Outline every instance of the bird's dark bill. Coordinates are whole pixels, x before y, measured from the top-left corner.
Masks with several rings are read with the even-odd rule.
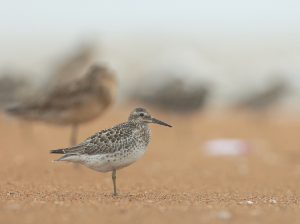
[[[172,127],[172,126],[157,119],[153,118],[152,117],[152,122],[155,123],[166,126],[171,127]]]

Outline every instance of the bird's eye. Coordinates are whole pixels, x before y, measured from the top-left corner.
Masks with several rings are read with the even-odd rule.
[[[143,113],[139,113],[141,114],[139,115],[143,117],[145,115]]]

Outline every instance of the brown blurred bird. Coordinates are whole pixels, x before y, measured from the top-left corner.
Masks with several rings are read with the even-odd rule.
[[[62,125],[72,125],[71,141],[71,145],[76,145],[76,142],[78,125],[83,122],[89,121],[102,114],[115,99],[117,87],[117,79],[113,73],[105,65],[92,65],[84,76],[71,80],[70,82],[52,87],[44,94],[35,100],[6,108],[6,112],[12,115],[25,119],[42,121]]]

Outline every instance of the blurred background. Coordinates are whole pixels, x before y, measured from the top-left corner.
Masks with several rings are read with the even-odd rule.
[[[165,106],[170,107],[178,98],[180,108],[180,92],[184,95],[183,100],[188,94],[193,105],[193,96],[200,95],[200,101],[205,101],[206,106],[228,107],[237,105],[250,108],[256,107],[252,101],[259,95],[272,94],[272,103],[279,103],[285,108],[299,108],[300,58],[300,28],[299,1],[245,1],[241,2],[230,0],[209,2],[203,1],[149,1],[145,2],[131,1],[79,1],[75,3],[71,1],[53,1],[46,3],[35,1],[1,3],[0,27],[1,35],[0,70],[1,76],[8,75],[32,82],[35,86],[59,76],[59,67],[72,57],[83,57],[76,59],[77,68],[73,68],[74,77],[83,73],[88,65],[97,60],[105,61],[115,70],[120,82],[117,102],[130,98],[134,98],[157,105],[167,100],[173,101]],[[179,89],[167,95],[161,92],[174,85]],[[203,103],[195,102],[193,108],[204,107]],[[170,110],[182,110],[176,106]]]
[[[98,131],[125,121],[132,110],[137,107],[146,107],[154,117],[172,125],[172,130],[150,124],[154,136],[145,156],[137,163],[119,172],[120,188],[130,192],[133,188],[138,194],[150,188],[168,192],[169,188],[178,193],[197,191],[201,194],[210,191],[221,192],[225,189],[245,188],[250,192],[259,191],[265,187],[281,183],[279,193],[289,191],[299,196],[300,156],[300,12],[300,2],[295,0],[225,1],[172,1],[166,0],[138,1],[134,0],[122,1],[113,0],[91,1],[62,1],[54,0],[46,2],[29,0],[25,1],[1,1],[0,6],[0,151],[6,155],[1,158],[1,176],[17,185],[24,181],[30,185],[30,178],[43,180],[39,186],[64,187],[74,184],[75,188],[95,186],[95,178],[100,178],[95,187],[109,193],[112,185],[109,174],[103,174],[104,182],[99,175],[81,167],[77,171],[82,181],[79,185],[77,176],[54,175],[60,171],[74,172],[73,167],[67,164],[50,164],[55,157],[47,154],[49,150],[66,147],[76,144]],[[2,189],[9,189],[4,182]]]

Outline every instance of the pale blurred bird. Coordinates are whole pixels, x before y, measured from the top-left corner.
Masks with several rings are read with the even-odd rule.
[[[71,145],[75,145],[76,143],[78,124],[89,121],[99,116],[111,105],[115,98],[117,87],[117,79],[113,72],[103,65],[92,65],[84,76],[71,80],[70,82],[52,87],[44,94],[40,97],[25,103],[20,104],[8,107],[6,110],[9,114],[28,120],[35,120],[53,123],[53,124],[66,125],[72,125]]]

